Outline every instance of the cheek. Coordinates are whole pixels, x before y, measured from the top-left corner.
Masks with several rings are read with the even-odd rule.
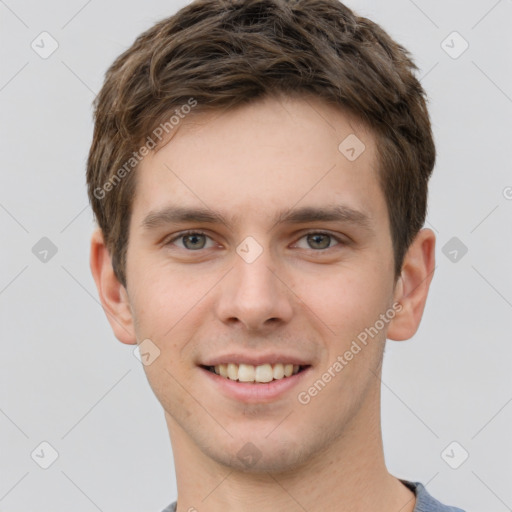
[[[297,276],[293,290],[299,298],[308,317],[316,317],[319,323],[326,331],[327,335],[341,336],[340,342],[348,336],[352,336],[374,322],[384,310],[388,299],[388,291],[381,272],[375,272],[368,266],[359,266],[355,264],[341,267],[335,270],[325,267],[325,272],[318,272],[313,275],[302,274]]]
[[[150,338],[159,346],[162,351],[180,351],[182,345],[186,344],[192,335],[195,328],[207,318],[209,305],[211,313],[211,304],[208,300],[208,293],[213,289],[219,278],[215,272],[201,273],[188,269],[173,268],[164,263],[149,265],[141,265],[138,278],[133,280],[133,288],[135,292],[132,297],[132,308],[136,323],[137,336],[139,339]]]

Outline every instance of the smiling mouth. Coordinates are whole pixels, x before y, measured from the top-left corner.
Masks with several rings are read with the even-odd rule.
[[[297,365],[281,363],[273,364],[264,364],[256,366],[248,364],[242,364],[229,363],[213,366],[203,366],[201,367],[224,378],[234,381],[249,383],[268,383],[277,380],[281,380],[297,374],[309,367]]]

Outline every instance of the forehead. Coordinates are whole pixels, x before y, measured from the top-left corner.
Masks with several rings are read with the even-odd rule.
[[[267,98],[233,110],[199,114],[182,119],[169,142],[144,158],[137,169],[137,185],[133,208],[134,221],[141,222],[149,212],[165,208],[173,204],[180,207],[198,207],[217,212],[235,222],[242,222],[245,217],[255,215],[260,219],[275,220],[277,213],[296,206],[313,207],[325,204],[335,205],[339,204],[364,213],[369,219],[377,219],[387,210],[377,177],[377,156],[375,138],[356,118],[315,98]]]

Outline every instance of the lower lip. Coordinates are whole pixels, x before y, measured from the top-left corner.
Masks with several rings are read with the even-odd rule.
[[[241,402],[250,403],[269,403],[283,395],[288,391],[299,384],[307,373],[311,370],[310,366],[294,375],[266,383],[249,383],[236,381],[223,377],[204,368],[199,367],[213,383],[220,388],[221,392],[229,397]]]

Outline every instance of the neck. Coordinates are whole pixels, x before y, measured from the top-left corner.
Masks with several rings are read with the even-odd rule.
[[[210,512],[269,512],[277,510],[285,512],[328,510],[339,512],[413,512],[415,501],[414,493],[388,472],[385,466],[380,425],[380,386],[376,386],[372,402],[378,406],[363,409],[327,449],[317,453],[304,464],[285,472],[275,473],[265,472],[259,473],[241,472],[216,462],[202,452],[183,429],[166,413],[166,418],[172,442],[176,471],[178,494],[178,512],[200,511],[206,509]]]

